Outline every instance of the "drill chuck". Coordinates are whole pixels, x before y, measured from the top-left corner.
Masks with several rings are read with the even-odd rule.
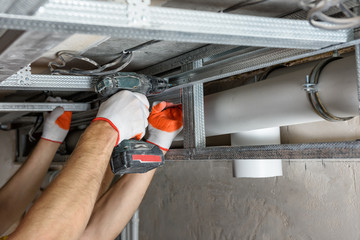
[[[118,73],[101,78],[96,84],[95,87],[96,92],[105,97],[110,96],[121,90],[128,90],[134,92],[138,92],[148,96],[149,95],[157,94],[162,92],[167,89],[168,89],[169,85],[168,80],[162,78],[129,72],[118,72]]]

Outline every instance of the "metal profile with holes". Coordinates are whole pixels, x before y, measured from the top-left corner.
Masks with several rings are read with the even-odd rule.
[[[97,78],[88,76],[75,76],[53,75],[43,75],[31,74],[29,82],[20,82],[17,73],[8,78],[4,81],[0,82],[0,90],[31,90],[54,91],[84,91],[95,92],[94,88]]]
[[[1,102],[0,105],[0,112],[43,112],[52,111],[57,107],[63,107],[65,111],[71,111],[75,112],[82,111],[86,111],[91,109],[89,103],[52,103],[48,102],[42,103],[38,103],[30,102],[26,103],[6,102]]]
[[[321,54],[356,45],[360,43],[359,39],[350,42],[314,51],[309,50],[289,49],[280,49],[262,48],[242,54],[234,55],[233,57],[206,65],[200,68],[177,74],[168,74],[166,76],[173,85],[179,85],[179,89],[183,84],[203,83],[212,81],[260,69],[288,62]],[[154,70],[158,71],[157,64],[146,70],[150,75],[153,69]],[[164,72],[170,69],[163,68]],[[172,59],[168,60],[172,62]]]
[[[184,88],[182,92],[182,98],[184,117],[184,127],[183,131],[184,139],[184,148],[192,148],[205,147],[206,145],[205,129],[204,112],[204,103],[203,85],[202,83]],[[183,65],[182,68],[185,71],[189,69],[194,69],[199,68],[203,65],[201,60],[197,60],[197,61]]]
[[[245,159],[347,159],[347,158],[359,161],[360,155],[360,141],[352,141],[350,142],[340,142],[320,143],[298,144],[290,144],[268,145],[254,146],[232,147],[228,146],[200,148],[182,149],[170,149],[166,156],[166,161],[187,160],[222,160]]]
[[[297,20],[262,17],[198,11],[157,7],[144,7],[146,16],[135,21],[131,10],[128,5],[101,1],[86,1],[76,0],[62,1],[50,0],[33,16],[23,16],[7,14],[0,14],[0,25],[4,28],[26,30],[33,30],[57,32],[97,34],[112,36],[119,36],[123,38],[154,39],[171,41],[209,43],[215,44],[253,46],[310,49],[317,49],[336,44],[353,40],[353,31],[349,30],[329,31],[314,28],[306,20]]]
[[[303,58],[309,57],[360,44],[360,39],[315,51],[308,50],[286,49],[275,49],[263,48],[250,52],[246,52],[245,55],[241,54],[241,49],[237,56],[236,51],[232,52],[235,56],[228,59],[219,61],[203,67],[185,71],[184,73],[165,76],[170,80],[173,85],[179,85],[166,91],[158,96],[151,96],[157,101],[168,98],[171,94],[171,100],[178,99],[180,95],[178,90],[183,87],[198,83],[203,83],[220,79],[283,63]],[[31,74],[31,84],[25,84],[19,85],[18,79],[16,73],[0,83],[0,90],[39,90],[62,91],[83,91],[94,92],[94,86],[97,80],[97,77],[81,76],[42,75]],[[157,73],[170,70],[176,61],[171,58],[166,65],[154,65],[154,67],[147,68],[145,72],[149,75],[154,75]],[[182,60],[192,56],[191,52],[183,55]]]
[[[357,74],[357,82],[358,94],[358,99],[360,104],[360,44],[356,44],[358,45],[355,45],[355,56],[356,60]]]

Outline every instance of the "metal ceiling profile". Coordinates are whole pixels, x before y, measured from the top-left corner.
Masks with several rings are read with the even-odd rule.
[[[43,5],[34,16],[13,15],[0,13],[0,25],[9,29],[47,31],[56,32],[97,34],[122,37],[124,38],[153,39],[173,41],[252,46],[287,48],[318,49],[331,45],[349,41],[353,39],[353,32],[349,30],[330,31],[313,28],[306,20],[297,20],[250,16],[221,13],[206,12],[160,7],[142,6],[140,16],[134,17],[135,11],[129,5],[109,2],[73,0],[69,1],[57,0],[49,0],[49,2]]]
[[[222,160],[226,159],[230,160],[235,159],[286,159],[298,161],[300,159],[304,160],[313,159],[311,160],[318,159],[320,161],[324,159],[339,159],[349,161],[359,161],[360,151],[360,143],[357,141],[351,141],[347,142],[314,143],[304,144],[284,144],[270,145],[248,146],[241,146],[237,147],[231,146],[225,146],[201,148],[181,149],[171,149],[166,156],[166,160]]]
[[[80,111],[85,111],[90,110],[90,104],[86,103],[52,103],[48,102],[34,103],[35,102],[27,103],[7,102],[3,102],[1,103],[0,104],[0,112],[45,112],[52,111],[57,107],[61,107],[66,111],[71,111],[75,112]]]
[[[52,91],[82,91],[95,92],[94,87],[97,80],[97,77],[85,76],[46,75],[30,74],[28,83],[23,83],[19,81],[17,74],[15,74],[8,78],[4,81],[0,82],[0,90],[29,90]]]

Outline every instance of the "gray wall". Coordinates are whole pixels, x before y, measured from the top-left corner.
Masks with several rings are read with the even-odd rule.
[[[167,162],[165,166],[159,169],[140,208],[140,239],[144,240],[179,239],[249,239],[253,240],[282,239],[351,239],[360,239],[360,199],[359,195],[360,187],[360,163],[346,162],[325,162],[325,166],[320,162],[283,162],[284,170],[284,176],[270,179],[232,179],[231,162],[222,161],[210,162],[205,161],[193,162]]]

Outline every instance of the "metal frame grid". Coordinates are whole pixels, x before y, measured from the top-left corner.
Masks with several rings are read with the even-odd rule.
[[[359,46],[360,40],[346,42],[353,38],[353,31],[342,31],[332,32],[312,28],[306,21],[243,16],[234,15],[152,7],[144,7],[140,17],[133,17],[127,5],[94,1],[80,1],[50,0],[48,4],[41,8],[35,16],[30,17],[5,14],[0,14],[0,23],[4,27],[25,30],[57,31],[71,33],[75,32],[92,33],[134,38],[173,40],[187,42],[199,42],[257,46],[303,48],[314,49],[342,42],[346,43],[324,48],[318,51],[287,49],[250,48],[252,51],[244,51],[244,48],[235,48],[223,47],[215,48],[213,54],[221,56],[219,62],[206,52],[206,48],[213,48],[208,46],[198,50],[198,56],[193,52],[144,70],[149,73],[154,72],[159,73],[166,69],[183,66],[189,63],[198,62],[195,56],[200,57],[202,61],[207,58],[211,64],[203,67],[183,67],[184,72],[175,76],[169,76],[173,83],[179,84],[178,88],[183,88],[192,84],[188,97],[183,97],[184,105],[193,106],[189,119],[185,120],[188,133],[194,132],[194,136],[188,136],[187,149],[170,150],[166,157],[169,160],[252,159],[256,158],[283,159],[344,158],[360,158],[360,142],[344,142],[313,144],[299,144],[246,147],[221,147],[205,148],[205,136],[201,132],[204,128],[201,118],[203,114],[203,99],[199,99],[202,94],[202,83],[278,64],[335,50],[356,44],[359,76],[360,52]],[[93,91],[93,83],[95,78],[72,76],[31,76],[30,84],[19,84],[18,79],[11,78],[0,85],[0,89],[35,90]],[[0,111],[45,111],[49,111],[59,105],[36,103],[0,103]],[[89,104],[81,103],[71,105],[63,104],[67,111],[83,111],[90,109]],[[236,57],[236,51],[243,53]],[[234,55],[224,58],[228,53]],[[195,134],[200,130],[200,135]]]
[[[177,86],[173,87],[160,95],[151,97],[155,101],[166,99],[171,95],[171,100],[176,100],[180,95],[177,90],[191,85],[197,83],[203,83],[220,79],[284,63],[329,52],[348,47],[360,44],[360,39],[315,51],[309,50],[283,49],[255,48],[251,48],[248,50],[241,48],[223,49],[227,52],[236,56],[227,58],[222,58],[217,62],[215,57],[210,64],[197,69],[189,69],[179,74],[171,74],[163,77],[169,78],[172,84]],[[61,91],[94,91],[94,85],[97,80],[97,77],[77,76],[51,75],[32,75],[29,84],[21,84],[15,74],[0,83],[0,90],[38,90]],[[174,68],[187,64],[186,59],[190,59],[203,60],[201,59],[196,59],[196,55],[191,52],[183,55],[155,65],[139,72],[154,75],[171,70]],[[210,51],[208,55],[204,53],[201,57],[211,59],[213,52]],[[183,64],[176,61],[183,58]],[[222,55],[218,51],[214,55]]]
[[[128,5],[107,2],[74,0],[51,0],[40,9],[35,16],[23,16],[7,14],[0,14],[0,25],[7,29],[33,30],[57,32],[99,34],[113,36],[120,36],[124,38],[155,39],[172,41],[210,43],[218,44],[288,48],[317,49],[342,42],[346,42],[353,39],[353,32],[350,30],[328,31],[314,28],[305,20],[282,19],[219,13],[206,12],[158,7],[141,7],[142,17],[133,17],[134,12]]]
[[[256,70],[288,62],[321,54],[356,45],[360,43],[360,39],[358,39],[350,42],[314,51],[307,50],[287,49],[278,49],[262,48],[242,54],[211,64],[205,66],[201,68],[170,76],[166,76],[173,85],[180,85],[177,87],[183,87],[184,84],[203,83],[220,79]]]
[[[304,144],[286,144],[272,145],[254,146],[236,147],[232,146],[208,147],[204,147],[198,148],[194,147],[182,149],[173,149],[168,152],[166,156],[166,161],[191,160],[223,160],[246,159],[300,159],[304,160],[325,159],[332,159],[336,160],[343,159],[351,159],[351,161],[360,161],[360,141],[351,141],[347,142],[314,143]],[[358,44],[355,45],[355,55],[357,66],[358,94],[360,103],[360,45],[359,41],[354,41]]]

